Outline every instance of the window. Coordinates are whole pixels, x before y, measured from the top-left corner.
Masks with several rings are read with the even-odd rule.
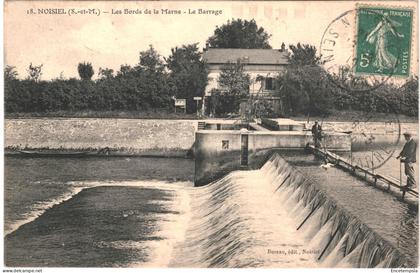
[[[265,80],[265,90],[274,90],[274,83],[273,78],[269,77],[268,76]]]
[[[222,149],[224,150],[228,150],[229,148],[229,140],[222,140]]]

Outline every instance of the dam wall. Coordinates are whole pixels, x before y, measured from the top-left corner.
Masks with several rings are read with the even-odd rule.
[[[77,150],[98,150],[106,148],[111,149],[111,155],[133,155],[156,156],[185,156],[194,143],[194,135],[197,125],[197,121],[193,120],[125,119],[94,118],[42,119],[5,119],[5,150],[38,149]]]
[[[312,244],[316,244],[320,251],[317,260],[327,267],[355,267],[370,268],[375,267],[388,268],[413,266],[417,265],[408,264],[406,259],[393,245],[339,205],[318,187],[316,183],[299,172],[278,155],[274,154],[261,169],[269,177],[275,194],[283,194],[286,199],[285,202],[293,207],[290,214],[299,219],[296,229],[304,232],[307,238],[312,238]]]
[[[313,141],[311,132],[301,131],[251,131],[229,130],[200,130],[196,132],[196,137],[194,153],[195,155],[195,185],[200,186],[204,185],[212,181],[233,170],[244,168],[259,168],[267,153],[270,153],[272,149],[280,149],[303,150],[307,144]],[[351,144],[350,135],[342,133],[327,133],[323,141],[324,145],[331,151],[349,151]],[[243,161],[247,161],[245,165]]]
[[[185,240],[176,245],[170,267],[208,267],[239,268],[243,267],[310,268],[389,268],[414,267],[387,239],[381,236],[355,216],[351,214],[316,184],[277,154],[266,157],[261,168],[243,171],[234,171],[202,187],[194,188],[191,197],[191,215],[185,235]]]
[[[241,151],[241,135],[248,135],[248,151],[257,151],[263,149],[275,148],[292,149],[303,149],[306,145],[308,143],[313,141],[311,132],[301,131],[248,131],[245,133],[238,130],[228,130],[222,131],[206,130],[196,131],[196,153],[214,154],[218,154],[229,151]],[[350,147],[350,137],[348,134],[338,133],[327,133],[325,137],[325,146],[332,151],[348,151]]]

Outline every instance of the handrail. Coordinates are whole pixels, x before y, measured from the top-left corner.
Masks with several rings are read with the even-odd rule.
[[[345,159],[340,156],[333,153],[327,150],[324,151],[311,145],[308,145],[308,148],[315,154],[321,155],[328,160],[328,156],[336,162],[334,163],[344,163],[345,166],[338,164],[341,167],[351,171],[354,173],[356,170],[360,170],[366,175],[370,176],[376,181],[380,179],[388,183],[388,189],[390,185],[391,185],[397,188],[403,192],[403,198],[406,192],[418,198],[418,192],[413,189],[410,189],[400,185],[399,182],[401,182],[397,179],[386,175],[375,173],[363,167],[356,165],[352,164]]]

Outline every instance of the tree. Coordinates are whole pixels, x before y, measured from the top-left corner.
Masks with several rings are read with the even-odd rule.
[[[216,26],[214,33],[214,35],[208,38],[207,43],[210,47],[217,48],[229,48],[266,49],[270,49],[271,47],[268,41],[271,35],[266,32],[263,27],[258,27],[255,20],[250,20],[250,21],[239,19],[229,21],[221,26]]]
[[[251,81],[249,75],[244,72],[244,64],[239,62],[233,63],[227,63],[221,68],[221,72],[218,79],[218,82],[222,89],[228,93],[243,98],[247,97],[249,93],[249,88]]]
[[[316,48],[317,47],[307,44],[303,44],[302,46],[299,42],[296,46],[294,45],[290,45],[289,47],[292,53],[289,57],[289,61],[291,65],[316,65],[320,64],[321,60],[321,57],[317,55]]]
[[[16,80],[18,76],[18,74],[15,66],[6,65],[4,69],[4,79],[6,82],[9,81]]]
[[[196,111],[196,104],[193,98],[196,96],[202,97],[204,95],[204,91],[207,84],[207,78],[208,74],[205,63],[201,59],[201,53],[198,48],[198,43],[194,43],[196,44],[184,45],[180,48],[176,47],[171,49],[171,55],[166,60],[167,66],[170,71],[169,76],[169,80],[174,87],[174,93],[177,98],[187,99],[187,111],[191,113]]]
[[[286,46],[284,42],[282,42],[280,50],[280,52],[286,52]]]
[[[157,73],[163,72],[164,68],[164,65],[161,57],[159,53],[154,49],[152,45],[149,45],[149,49],[140,53],[139,62],[139,67],[142,69],[153,72],[159,72]]]
[[[400,88],[405,92],[418,92],[419,89],[418,76],[414,75],[414,76],[409,77],[406,81]]]
[[[148,105],[157,108],[162,108],[168,106],[170,102],[170,92],[169,92],[167,75],[165,72],[165,67],[162,58],[158,52],[157,52],[151,44],[149,49],[140,53],[139,64],[137,68],[138,71],[137,84],[135,92],[142,93]]]
[[[282,102],[282,114],[287,115],[302,114],[313,115],[326,114],[330,111],[332,106],[329,82],[325,70],[320,66],[321,62],[321,58],[317,54],[316,48],[312,45],[299,43],[296,45],[290,45],[289,48],[291,52],[289,56],[289,64],[286,69],[285,73],[281,73],[277,79],[277,86]]]
[[[28,79],[36,82],[39,81],[42,75],[42,70],[43,64],[36,66],[31,63],[30,64],[27,70],[28,74]]]
[[[233,63],[228,63],[223,66],[219,75],[218,82],[220,89],[216,89],[212,90],[212,96],[211,100],[212,106],[212,112],[216,114],[237,113],[239,109],[240,101],[248,97],[249,93],[249,88],[251,81],[249,75],[244,72],[244,65],[238,61],[239,62]]]
[[[113,77],[114,70],[113,69],[105,68],[99,68],[99,70],[98,75],[100,80],[110,79],[114,78]]]
[[[353,73],[353,69],[348,65],[343,65],[338,68],[338,71],[335,73],[329,73],[329,76],[334,84],[335,82],[338,88],[338,89],[351,90],[355,91],[360,90],[368,90],[372,87],[369,83],[365,76],[361,75],[356,75]]]
[[[297,114],[318,115],[328,114],[332,108],[331,84],[327,77],[325,70],[321,67],[317,65],[291,65],[287,67],[286,71],[278,76],[276,85],[282,101],[282,114],[287,116]]]
[[[94,75],[94,71],[91,63],[82,62],[84,63],[78,63],[78,71],[79,75],[82,80],[87,81],[91,80],[92,76]]]
[[[22,95],[22,90],[17,90],[16,86],[20,83],[18,79],[18,74],[14,66],[6,65],[4,69],[4,92],[5,108],[6,112],[13,112],[17,110],[21,104],[23,104],[24,99]]]
[[[120,69],[121,70],[117,71],[117,76],[121,77],[124,76],[128,75],[129,73],[133,71],[133,68],[129,65],[125,64],[120,66]]]

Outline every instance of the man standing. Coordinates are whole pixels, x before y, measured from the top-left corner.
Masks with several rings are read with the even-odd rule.
[[[410,133],[407,132],[403,134],[405,138],[406,142],[403,148],[403,149],[397,158],[401,160],[401,162],[404,162],[405,172],[405,173],[407,177],[407,184],[405,187],[408,189],[414,188],[416,182],[415,177],[415,173],[413,163],[416,163],[417,143],[412,137]]]
[[[319,126],[318,121],[315,121],[315,123],[312,127],[311,131],[313,136],[314,144],[315,147],[318,148],[320,147],[320,142],[322,129],[320,125]]]

